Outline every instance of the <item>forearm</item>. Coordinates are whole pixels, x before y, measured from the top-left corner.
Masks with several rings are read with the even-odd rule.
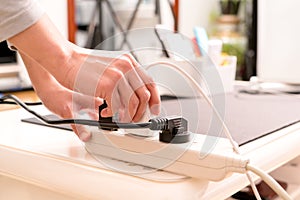
[[[154,115],[159,113],[160,98],[158,91],[152,79],[142,69],[138,63],[130,54],[122,53],[109,53],[97,50],[89,50],[78,47],[72,44],[62,36],[45,14],[38,22],[13,37],[9,38],[9,42],[15,46],[25,59],[25,62],[30,63],[27,68],[33,83],[39,92],[49,91],[48,83],[55,81],[53,77],[62,85],[67,88],[83,94],[101,98],[107,100],[108,108],[104,109],[101,114],[105,117],[110,116],[117,112],[121,113],[125,113],[122,118],[126,121],[138,121],[143,115],[149,104],[151,110]]]
[[[98,119],[97,110],[99,105],[103,103],[101,99],[87,96],[74,92],[66,88],[59,84],[56,80],[49,72],[42,68],[39,64],[29,57],[23,54],[21,54],[23,60],[25,64],[29,74],[31,80],[36,92],[47,108],[54,113],[64,118],[74,118],[77,112],[81,110],[89,110],[90,117],[96,120]],[[72,124],[72,128],[82,141],[86,141],[90,138],[90,134],[83,126]]]
[[[20,53],[23,61],[25,65],[27,70],[32,84],[38,96],[44,96],[40,93],[46,93],[50,90],[55,90],[57,87],[58,83],[54,77],[36,62],[32,59],[26,55],[22,53]]]
[[[47,108],[54,113],[60,116],[65,118],[70,116],[71,110],[67,108],[73,106],[68,106],[72,100],[72,92],[58,83],[56,79],[47,71],[42,67],[35,61],[21,52],[21,56],[23,60],[29,75],[31,81],[36,93]]]
[[[49,19],[47,15],[44,15],[39,21],[24,31],[10,38],[9,37],[9,42],[17,48],[19,52],[38,63],[41,67],[42,66],[56,78],[60,82],[66,86],[70,88],[69,84],[63,82],[68,72],[71,65],[67,64],[72,56],[73,50],[68,42],[59,32],[53,24]]]

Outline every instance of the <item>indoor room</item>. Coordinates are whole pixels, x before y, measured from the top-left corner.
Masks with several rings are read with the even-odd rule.
[[[300,38],[299,13],[300,1],[294,0],[281,1],[277,0],[62,0],[58,1],[44,0],[0,0],[0,174],[0,200],[84,200],[88,199],[103,200],[125,199],[136,200],[170,199],[181,200],[275,200],[300,199]]]

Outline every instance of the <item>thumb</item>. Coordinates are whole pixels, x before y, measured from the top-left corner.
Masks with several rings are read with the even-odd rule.
[[[82,125],[78,125],[72,124],[71,126],[76,135],[78,136],[81,141],[86,142],[91,138],[91,133]]]

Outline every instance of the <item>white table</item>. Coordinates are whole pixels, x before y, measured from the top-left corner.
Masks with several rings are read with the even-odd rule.
[[[136,177],[108,170],[87,153],[81,141],[72,132],[63,130],[23,123],[20,119],[32,116],[21,109],[0,112],[1,127],[0,132],[0,199],[96,199],[219,199],[224,199],[249,184],[244,174],[235,174],[219,182],[211,182],[164,173],[151,174],[146,177]],[[300,123],[292,126],[241,147],[242,154],[250,159],[252,164],[268,172],[272,171],[277,168],[300,155]],[[172,177],[178,181],[157,181],[149,180],[153,177],[167,179]],[[42,107],[37,107],[37,111],[44,114],[49,113]]]

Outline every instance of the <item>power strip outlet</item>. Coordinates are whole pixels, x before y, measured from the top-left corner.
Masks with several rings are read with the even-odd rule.
[[[114,170],[135,174],[138,173],[145,173],[153,170],[163,170],[191,177],[214,181],[220,181],[233,172],[245,173],[248,160],[235,153],[229,140],[225,138],[209,136],[201,134],[192,134],[192,140],[188,143],[179,144],[163,143],[158,140],[158,133],[152,137],[142,137],[127,133],[123,130],[113,131],[108,131],[96,129],[91,129],[92,137],[85,145],[87,151],[93,155],[98,160],[103,161],[103,156],[115,159],[146,166],[147,171],[128,171],[128,169],[122,169],[117,166],[109,166],[112,164],[103,162],[104,164]]]

